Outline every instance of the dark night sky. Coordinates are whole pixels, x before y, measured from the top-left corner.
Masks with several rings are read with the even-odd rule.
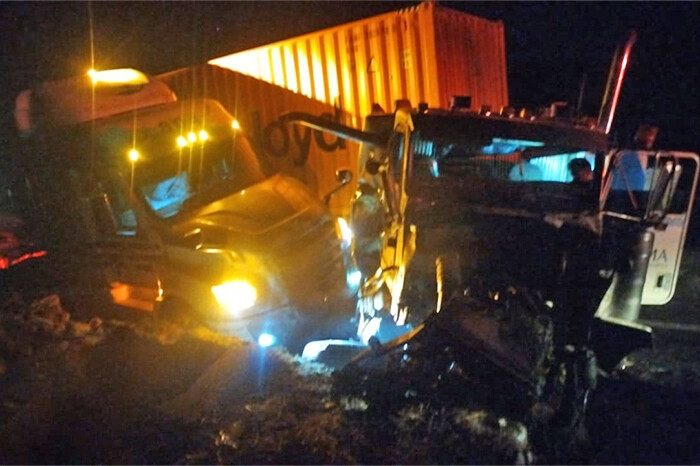
[[[661,128],[659,147],[700,150],[698,104],[700,97],[696,61],[700,55],[700,2],[440,2],[445,6],[492,19],[499,19],[505,22],[511,105],[516,107],[545,105],[555,100],[574,100],[583,74],[587,74],[588,83],[584,111],[596,115],[612,55],[617,44],[624,40],[629,29],[634,27],[639,33],[621,98],[616,127],[623,141],[639,122],[657,123]],[[11,97],[37,80],[58,78],[85,72],[90,67],[89,10],[92,6],[96,68],[131,66],[152,73],[167,71],[240,50],[411,5],[417,2],[152,2],[13,2],[0,4],[0,23],[3,70],[0,79],[6,120],[11,110]]]

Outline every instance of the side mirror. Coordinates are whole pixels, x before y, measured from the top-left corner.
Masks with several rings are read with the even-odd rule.
[[[674,159],[659,163],[655,168],[646,210],[645,215],[645,220],[652,222],[659,222],[664,218],[668,211],[677,187],[682,170],[681,166]]]
[[[338,184],[335,188],[325,195],[324,200],[327,205],[330,201],[331,197],[341,189],[352,181],[353,177],[352,172],[348,169],[338,169],[335,173],[335,177]]]

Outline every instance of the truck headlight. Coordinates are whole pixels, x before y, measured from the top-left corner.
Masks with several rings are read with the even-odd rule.
[[[257,293],[255,287],[243,280],[233,280],[211,288],[213,294],[220,305],[228,312],[234,316],[240,312],[249,308],[255,304],[257,297]]]

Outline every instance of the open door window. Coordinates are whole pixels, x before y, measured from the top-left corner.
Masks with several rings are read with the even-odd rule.
[[[138,230],[138,224],[136,215],[134,210],[126,201],[124,194],[114,189],[110,186],[103,185],[97,194],[90,198],[90,209],[95,222],[96,232],[100,239],[108,239],[111,237],[119,236],[136,237]]]
[[[650,259],[642,296],[642,305],[663,305],[671,300],[675,291],[684,244],[697,187],[700,159],[697,154],[682,152],[670,152],[624,151],[612,155],[607,161],[606,177],[603,189],[603,197],[606,213],[641,222],[654,234],[654,244]]]
[[[150,234],[144,223],[145,213],[133,196],[122,184],[112,180],[103,180],[94,183],[89,195],[87,205],[88,214],[92,221],[94,239],[102,246],[107,248],[109,244],[117,244],[140,245],[156,253],[160,248],[159,239]]]

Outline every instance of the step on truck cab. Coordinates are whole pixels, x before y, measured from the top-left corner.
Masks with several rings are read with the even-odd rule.
[[[16,119],[21,135],[13,150],[17,179],[17,195],[29,206],[36,233],[47,246],[51,262],[70,290],[106,291],[114,304],[155,312],[183,323],[195,319],[222,331],[269,346],[278,342],[297,349],[313,336],[342,322],[354,306],[354,297],[348,287],[337,223],[324,205],[300,181],[281,174],[267,175],[238,122],[216,101],[205,99],[178,101],[168,87],[136,70],[110,70],[45,84],[17,96]]]

